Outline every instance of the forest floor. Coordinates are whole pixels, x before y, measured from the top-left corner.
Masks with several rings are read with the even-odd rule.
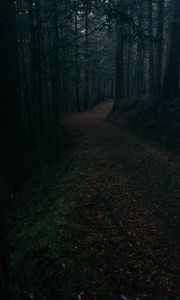
[[[71,114],[64,116],[63,124],[73,141],[73,150],[68,150],[67,155],[63,162],[53,164],[42,171],[34,186],[31,182],[22,194],[15,199],[11,214],[12,268],[12,300],[19,300],[32,299],[63,300],[79,299],[96,300],[153,300],[180,299],[180,256],[179,247],[180,243],[179,220],[179,188],[180,180],[177,160],[178,156],[166,150],[154,143],[132,134],[125,122],[116,125],[106,118],[112,107],[112,102],[108,101],[85,113]]]

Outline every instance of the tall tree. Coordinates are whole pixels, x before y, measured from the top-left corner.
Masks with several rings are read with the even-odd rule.
[[[14,3],[15,2],[8,0],[1,1],[0,18],[1,19],[0,26],[0,36],[1,40],[0,55],[0,65],[1,73],[0,71],[1,99],[0,122],[0,156],[4,166],[5,166],[4,171],[7,172],[6,176],[10,176],[9,170],[11,170],[11,176],[18,178],[16,162],[22,156],[19,155],[21,138],[21,112],[20,108],[21,104],[20,97],[20,79],[19,68],[18,45],[17,33],[16,14]]]
[[[174,97],[178,95],[179,93],[179,78],[180,48],[180,1],[178,0],[172,0],[171,3],[171,9],[169,27],[168,41],[167,50],[167,55],[165,71],[164,79],[163,84],[163,95],[166,97]]]
[[[122,8],[121,7],[121,1],[118,1],[117,3],[117,7],[116,26],[116,63],[115,61],[116,67],[116,72],[115,91],[115,100],[114,109],[116,110],[120,106],[122,99],[126,98],[125,97],[125,93],[124,70],[124,27],[121,21],[120,14]]]
[[[150,96],[153,96],[154,92],[154,49],[152,40],[153,36],[153,2],[152,0],[148,0],[148,25],[149,43],[149,54],[148,52],[149,58],[149,75],[148,82],[149,92]]]
[[[89,105],[90,97],[90,84],[89,79],[90,75],[89,64],[89,18],[90,2],[89,0],[85,0],[84,6],[85,8],[85,58],[86,62],[85,73],[85,89],[84,104],[84,108],[86,111]]]
[[[135,66],[134,75],[133,94],[134,97],[138,97],[143,95],[144,89],[144,67],[145,49],[144,40],[143,40],[141,35],[140,34],[137,38],[137,45]],[[144,9],[144,4],[141,2],[140,2],[137,8],[137,15],[138,25],[141,30],[143,30],[144,21],[144,17],[143,13]]]
[[[76,63],[75,70],[75,86],[76,102],[76,106],[78,113],[80,110],[80,101],[79,84],[79,51],[78,34],[78,4],[76,4],[75,9],[75,36],[76,40],[75,49],[75,65]]]
[[[159,0],[158,3],[157,23],[157,31],[156,35],[157,41],[155,57],[155,94],[159,96],[161,95],[162,74],[163,58],[163,49],[164,31],[164,0]]]
[[[0,4],[0,37],[1,41],[0,54],[0,83],[1,99],[0,122],[0,202],[0,291],[1,299],[5,300],[9,299],[9,261],[7,236],[6,227],[5,207],[6,203],[5,200],[6,196],[4,190],[5,190],[5,186],[11,183],[17,183],[16,180],[19,176],[18,169],[21,170],[20,160],[21,154],[21,140],[20,131],[21,127],[20,104],[20,92],[19,69],[17,29],[15,5],[14,1],[8,0],[2,0]]]

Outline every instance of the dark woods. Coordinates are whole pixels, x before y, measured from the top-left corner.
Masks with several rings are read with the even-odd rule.
[[[4,154],[2,152],[2,164],[11,166],[11,172],[5,167],[5,177],[21,177],[23,172],[29,173],[42,166],[46,162],[62,152],[63,140],[60,125],[63,112],[81,111],[86,110],[104,99],[115,98],[115,108],[121,107],[122,103],[146,96],[155,97],[176,97],[179,92],[179,16],[180,6],[178,1],[153,0],[141,1],[49,1],[37,0],[19,1],[10,1],[2,2],[1,17],[1,36],[2,40],[1,53],[1,74],[2,94],[1,136]],[[18,171],[13,168],[13,162],[18,162]]]
[[[104,64],[104,60],[111,58],[109,35],[108,31],[102,30],[105,23],[103,12],[103,4],[89,1],[39,1],[16,1],[17,40],[19,49],[18,53],[20,81],[21,91],[20,98],[21,103],[20,107],[21,121],[21,138],[23,142],[23,162],[29,167],[34,169],[35,165],[43,165],[43,163],[61,152],[62,142],[62,133],[60,127],[61,115],[63,112],[76,111],[83,111],[105,98],[110,97],[112,81],[112,70],[108,68]]]
[[[118,110],[124,103],[146,96],[147,100],[157,98],[161,101],[165,98],[175,98],[179,93],[180,18],[180,0],[119,0],[115,1],[91,0],[47,0],[16,0],[1,0],[0,9],[0,86],[1,100],[0,123],[0,195],[1,199],[0,216],[0,293],[3,300],[8,299],[8,287],[7,238],[5,220],[4,203],[8,196],[8,191],[14,188],[25,178],[40,168],[48,161],[62,154],[63,150],[63,132],[60,125],[62,114],[66,112],[78,112],[86,110],[105,99],[115,98],[114,110]]]
[[[179,60],[180,50],[179,46],[180,40],[179,36],[180,24],[180,2],[175,0],[169,1],[162,0],[156,1],[148,0],[146,1],[131,1],[131,6],[129,1],[124,1],[124,10],[126,18],[122,19],[122,15],[118,12],[122,12],[122,1],[117,1],[116,10],[116,33],[116,79],[115,102],[116,107],[122,106],[122,100],[129,101],[127,100],[138,99],[145,97],[150,99],[146,101],[151,101],[156,98],[173,98],[179,95]]]

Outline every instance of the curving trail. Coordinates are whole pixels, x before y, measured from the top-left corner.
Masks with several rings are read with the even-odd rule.
[[[112,102],[108,101],[87,112],[64,115],[63,120],[64,126],[73,140],[73,147],[67,149],[67,153],[62,161],[53,163],[45,168],[25,189],[22,195],[17,196],[11,209],[11,244],[12,262],[11,266],[12,300],[23,300],[27,299],[44,300],[180,300],[180,281],[179,222],[179,173],[177,161],[174,156],[158,146],[132,134],[125,119],[117,125],[113,123],[106,117],[112,108]]]
[[[159,220],[174,237],[179,244],[180,240],[180,165],[179,158],[154,144],[144,140],[140,137],[133,135],[128,129],[128,125],[124,121],[117,126],[106,119],[111,110],[113,103],[112,101],[107,101],[102,104],[98,105],[90,111],[76,114],[71,114],[64,116],[63,123],[79,150],[80,156],[83,151],[79,148],[83,142],[89,153],[84,159],[95,160],[97,165],[103,161],[105,165],[107,157],[111,162],[116,167],[127,182],[128,192],[138,194],[143,206],[147,206],[150,211],[157,214]],[[102,152],[102,157],[97,157],[93,153],[99,148]],[[94,168],[94,175],[98,169]],[[102,178],[106,181],[108,178]]]
[[[98,253],[102,253],[96,263],[99,275],[109,287],[108,296],[97,298],[90,293],[81,299],[157,299],[161,300],[168,299],[179,299],[179,281],[180,277],[179,266],[180,257],[179,248],[180,227],[179,216],[179,169],[176,159],[170,154],[151,143],[131,134],[128,128],[128,124],[123,123],[117,126],[105,119],[112,107],[112,102],[108,101],[87,112],[64,116],[63,124],[73,139],[76,146],[72,161],[72,167],[75,171],[74,186],[81,186],[82,190],[79,194],[72,187],[72,194],[79,206],[74,217],[83,227],[84,234],[77,244],[77,251],[85,253],[87,266],[95,264],[93,259]],[[95,287],[97,283],[95,279]]]

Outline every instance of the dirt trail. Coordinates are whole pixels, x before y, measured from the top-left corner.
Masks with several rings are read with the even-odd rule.
[[[97,106],[91,111],[77,114],[65,115],[63,122],[65,127],[73,139],[76,147],[73,156],[73,166],[77,177],[75,185],[82,185],[83,192],[79,194],[72,189],[72,196],[80,203],[76,213],[72,216],[83,226],[84,234],[78,241],[76,246],[79,252],[87,253],[86,261],[88,267],[94,264],[93,256],[99,255],[95,265],[98,270],[97,278],[101,277],[104,282],[104,297],[99,297],[95,287],[97,283],[96,275],[90,291],[80,294],[79,299],[138,299],[157,299],[161,300],[170,299],[180,299],[179,289],[180,283],[179,258],[179,207],[179,170],[177,161],[168,153],[130,133],[126,126],[116,126],[105,119],[112,107],[112,102],[108,101]]]
[[[180,162],[169,153],[159,148],[155,144],[149,143],[139,137],[132,135],[127,129],[127,124],[125,125],[123,120],[122,127],[114,125],[106,120],[107,115],[112,110],[113,101],[108,101],[99,105],[87,112],[68,115],[64,117],[64,125],[75,142],[77,146],[83,136],[89,136],[85,144],[88,149],[89,146],[89,152],[93,151],[94,142],[96,142],[96,146],[103,148],[105,156],[101,158],[91,157],[98,163],[97,159],[104,160],[107,155],[111,162],[116,166],[127,181],[129,192],[131,191],[138,194],[144,205],[148,205],[148,207],[153,213],[157,213],[159,217],[159,221],[162,222],[179,243],[180,239],[180,183]]]

